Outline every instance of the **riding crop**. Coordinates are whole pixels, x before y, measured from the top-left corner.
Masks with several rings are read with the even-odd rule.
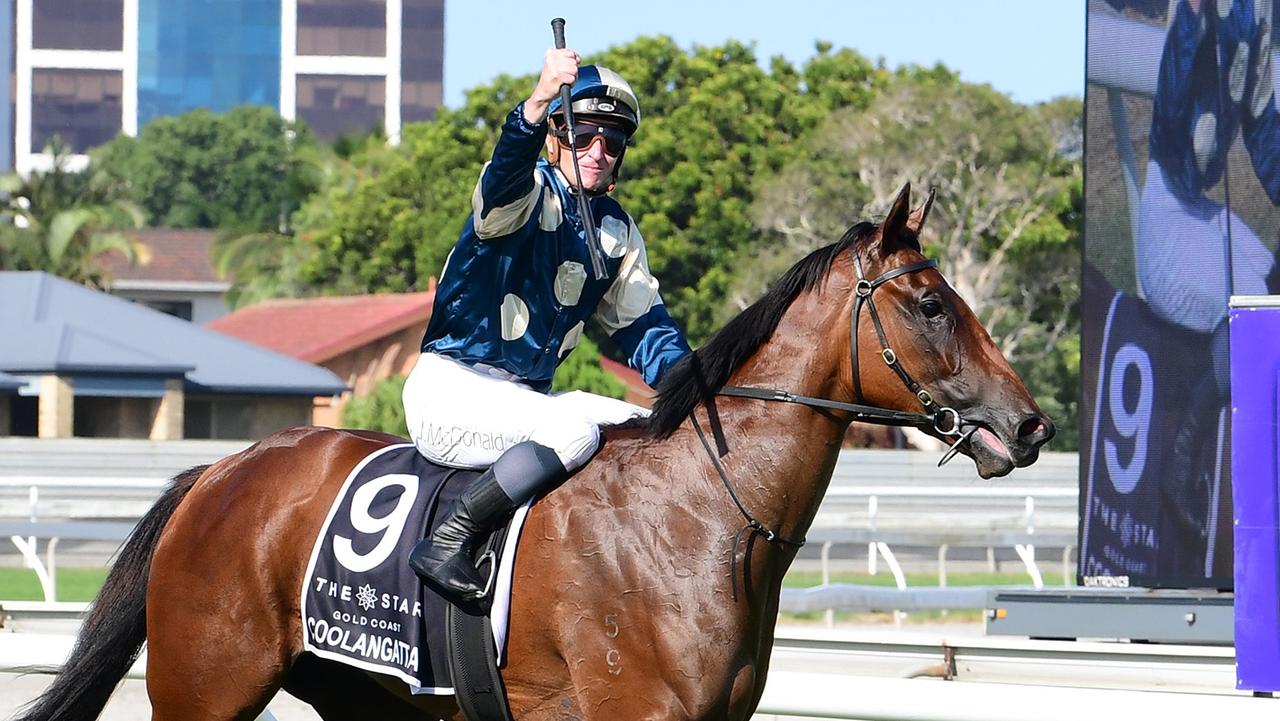
[[[567,84],[560,87],[561,103],[565,112],[565,123],[568,135],[568,142],[578,191],[576,195],[578,200],[579,214],[583,225],[595,279],[600,280],[607,278],[607,272],[597,236],[596,230],[585,190],[582,186],[582,179],[576,150],[574,122],[572,107],[571,87]],[[556,18],[551,21],[554,37],[555,48],[562,49],[566,47],[564,32],[565,19]]]

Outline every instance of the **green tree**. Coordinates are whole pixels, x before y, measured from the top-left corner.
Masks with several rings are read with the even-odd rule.
[[[405,377],[397,375],[380,380],[368,395],[352,397],[343,409],[341,416],[342,427],[373,430],[405,437],[408,433],[402,399]]]
[[[1036,106],[1021,106],[988,87],[963,83],[942,68],[900,70],[892,86],[869,109],[835,114],[805,142],[805,151],[762,187],[754,212],[767,237],[737,280],[725,315],[753,300],[778,271],[811,249],[831,242],[855,221],[883,214],[905,180],[920,191],[933,186],[939,192],[923,236],[927,254],[937,258],[951,283],[976,312],[1008,358],[1023,373],[1033,393],[1064,428],[1075,428],[1075,402],[1062,391],[1077,387],[1079,317],[1077,310],[1081,217],[1080,102],[1071,98]],[[1056,448],[1074,443],[1074,433],[1065,433]]]
[[[889,75],[850,49],[832,53],[829,45],[819,45],[817,54],[799,69],[776,57],[767,71],[759,66],[753,47],[732,41],[720,46],[698,47],[685,53],[666,37],[640,40],[608,52],[600,59],[630,80],[647,112],[634,148],[627,153],[624,179],[616,194],[643,231],[654,271],[663,284],[663,298],[695,344],[702,341],[720,327],[719,309],[741,253],[759,237],[750,213],[759,179],[775,174],[794,154],[797,142],[815,129],[834,109],[867,107]]]
[[[315,243],[316,231],[308,230],[295,236],[273,231],[232,231],[220,232],[212,250],[215,269],[221,277],[236,279],[226,298],[236,308],[275,297],[301,297],[320,294],[352,294],[364,292],[367,283],[338,274],[327,276],[327,283],[315,280],[315,266],[312,260],[322,249]],[[341,204],[359,185],[380,174],[395,156],[396,150],[389,148],[380,134],[371,133],[358,138],[347,138],[338,152],[324,156],[318,166],[323,178],[323,196]],[[334,213],[342,210],[322,201],[307,205],[293,216],[296,225],[307,228],[331,222]]]
[[[482,94],[472,91],[468,105],[458,110],[442,109],[434,122],[405,126],[400,146],[383,154],[369,152],[354,158],[349,171],[312,198],[295,216],[297,255],[302,258],[298,271],[304,283],[328,293],[342,294],[387,291],[398,292],[424,288],[431,276],[438,276],[470,210],[470,197],[483,163],[487,160],[509,107],[500,110],[503,98],[516,98],[518,85],[527,93],[523,80],[500,78]]]
[[[239,308],[275,297],[302,297],[314,295],[317,289],[301,280],[299,269],[304,262],[300,254],[307,252],[307,247],[294,242],[292,236],[269,232],[253,232],[247,233],[221,232],[215,240],[211,249],[214,270],[219,277],[236,279],[224,297],[231,308]]]
[[[682,51],[669,37],[642,38],[587,59],[617,69],[632,85],[641,99],[643,120],[635,145],[627,154],[617,195],[644,233],[654,271],[662,281],[664,300],[696,342],[709,334],[739,253],[758,236],[750,211],[758,178],[774,173],[792,156],[797,141],[822,123],[833,108],[866,107],[890,75],[852,51],[820,46],[818,54],[800,69],[776,57],[768,70],[761,68],[751,47],[737,42]],[[354,159],[355,173],[312,197],[296,215],[293,240],[302,284],[333,293],[400,291],[424,287],[428,277],[438,274],[470,211],[470,197],[483,163],[488,159],[505,116],[534,87],[534,74],[502,77],[468,92],[464,107],[442,111],[434,122],[405,127],[400,148],[368,165]]]
[[[46,150],[52,157],[52,167],[45,171],[34,171],[25,179],[13,173],[0,177],[0,189],[6,196],[0,215],[0,269],[44,271],[82,284],[101,288],[108,282],[99,264],[100,255],[114,251],[122,254],[132,263],[149,261],[149,251],[145,245],[123,234],[119,229],[143,225],[143,212],[132,203],[113,197],[102,177],[93,172],[69,172],[70,152],[56,139]]]
[[[558,368],[553,380],[553,392],[580,390],[608,397],[623,399],[626,393],[626,387],[620,380],[603,370],[600,363],[601,355],[598,347],[590,338],[583,336],[580,343]]]
[[[325,150],[317,144],[304,125],[287,122],[271,107],[241,106],[219,115],[202,108],[179,116],[157,118],[144,126],[136,138],[122,135],[92,152],[92,162],[113,184],[119,193],[143,206],[156,226],[218,228],[231,230],[288,232],[289,215],[322,183]]]

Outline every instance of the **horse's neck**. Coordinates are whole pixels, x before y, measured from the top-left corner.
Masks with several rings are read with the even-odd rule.
[[[829,481],[846,424],[837,424],[806,407],[781,403],[764,406],[762,401],[720,398],[716,403],[715,418],[702,408],[695,415],[720,463],[748,512],[762,524],[784,538],[800,540],[809,527]],[[730,515],[739,514],[735,506]]]
[[[715,450],[722,453],[721,463],[749,511],[764,525],[786,538],[799,540],[809,528],[831,476],[848,423],[837,415],[794,404],[730,397],[716,397],[713,411],[701,405],[694,413]],[[800,395],[829,398],[835,396],[840,361],[847,355],[847,346],[826,339],[840,311],[815,312],[814,307],[793,308],[775,336],[733,374],[728,384],[785,390]],[[711,431],[718,427],[724,440],[719,449]],[[796,302],[820,305],[820,299],[810,297]]]

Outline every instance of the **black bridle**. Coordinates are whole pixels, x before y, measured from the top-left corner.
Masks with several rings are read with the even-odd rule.
[[[977,425],[966,424],[957,411],[951,407],[938,405],[931,393],[920,385],[898,361],[897,355],[891,348],[872,297],[874,290],[889,281],[910,273],[936,268],[937,260],[929,259],[894,268],[871,280],[865,278],[856,249],[850,248],[856,274],[855,301],[850,320],[851,338],[851,364],[855,394],[858,399],[863,399],[858,350],[858,326],[862,308],[866,306],[881,346],[880,357],[895,373],[924,409],[925,413],[913,413],[864,404],[849,403],[794,394],[787,391],[755,387],[723,386],[716,395],[776,402],[794,403],[814,408],[837,410],[851,413],[854,421],[888,426],[930,428],[940,435],[957,439],[937,465],[942,466],[957,454],[961,445],[977,431]],[[691,415],[692,424],[735,504],[748,523],[745,530],[764,537],[766,541],[801,547],[806,541],[783,538],[760,522],[749,512],[741,501],[720,461],[719,456],[712,448],[696,419]],[[969,425],[969,430],[961,431],[964,425]]]

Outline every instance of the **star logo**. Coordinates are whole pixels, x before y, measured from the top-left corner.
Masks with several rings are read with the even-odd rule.
[[[361,586],[357,591],[356,598],[361,608],[366,611],[372,609],[375,605],[377,596],[376,591],[371,585],[366,584]]]

